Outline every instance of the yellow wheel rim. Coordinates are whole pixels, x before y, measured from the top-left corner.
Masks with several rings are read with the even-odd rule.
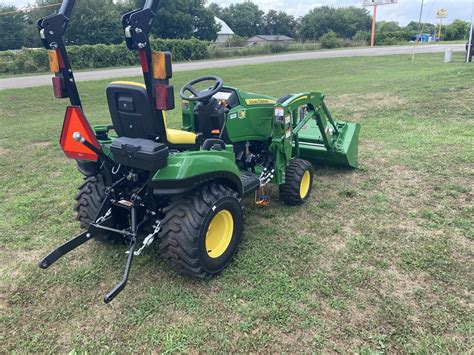
[[[232,239],[234,228],[234,223],[232,214],[227,210],[222,210],[215,215],[211,221],[208,228],[206,236],[206,249],[209,257],[213,258],[217,258],[224,254],[228,247]]]
[[[300,195],[301,199],[302,199],[306,198],[309,192],[311,183],[311,175],[309,170],[306,170],[304,174],[301,181],[300,186]]]

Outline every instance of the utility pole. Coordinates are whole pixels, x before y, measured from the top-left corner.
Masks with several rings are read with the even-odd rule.
[[[374,7],[373,14],[372,28],[371,37],[371,47],[373,48],[375,44],[376,25],[377,5],[378,4],[374,4],[373,9]]]
[[[472,62],[473,56],[473,45],[474,37],[473,39],[474,33],[474,0],[473,0],[471,14],[471,26],[469,40],[468,44],[467,57],[467,63],[468,63]]]
[[[377,7],[380,5],[384,5],[397,4],[398,0],[363,0],[363,6],[366,7],[373,6],[374,10],[373,11],[372,28],[371,37],[371,47],[375,47],[376,31],[376,27]]]
[[[440,20],[439,29],[438,37],[441,41],[442,26],[443,19],[444,18],[440,17]]]

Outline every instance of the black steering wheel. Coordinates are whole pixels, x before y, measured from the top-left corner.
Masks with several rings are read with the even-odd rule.
[[[222,79],[216,76],[207,76],[205,77],[201,77],[189,82],[182,87],[180,91],[180,95],[182,99],[190,101],[206,101],[220,91],[224,83]],[[207,81],[211,81],[215,84],[208,89],[200,91],[196,90],[193,86],[199,83],[205,82]],[[187,96],[186,94],[188,92],[194,96]]]

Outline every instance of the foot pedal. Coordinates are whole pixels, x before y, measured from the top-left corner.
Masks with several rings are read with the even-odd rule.
[[[255,174],[251,172],[244,170],[240,170],[240,179],[242,183],[244,192],[244,196],[250,195],[251,194],[257,190],[260,186],[260,181],[259,177]]]

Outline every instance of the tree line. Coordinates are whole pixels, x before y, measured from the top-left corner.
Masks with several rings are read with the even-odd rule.
[[[157,18],[151,31],[155,37],[171,39],[182,39],[195,38],[207,41],[214,41],[220,28],[214,20],[214,15],[226,22],[239,38],[243,39],[257,35],[285,35],[301,41],[320,41],[325,34],[330,33],[342,39],[365,41],[369,36],[372,18],[367,9],[355,7],[335,8],[324,6],[315,8],[303,17],[298,18],[281,11],[270,10],[266,13],[259,8],[257,4],[250,2],[239,3],[224,7],[212,2],[207,7],[204,0],[161,0]],[[123,40],[119,19],[121,14],[141,6],[144,0],[123,0],[116,2],[112,0],[78,0],[66,36],[66,43],[71,44],[120,44]],[[0,32],[2,36],[0,43],[0,50],[17,49],[24,47],[41,47],[36,28],[37,19],[57,11],[58,7],[43,7],[54,4],[60,0],[36,0],[36,5],[23,11],[12,6],[0,5]],[[390,44],[390,41],[408,40],[411,35],[415,34],[420,30],[418,23],[412,22],[404,27],[395,22],[378,22],[378,43]],[[466,39],[470,24],[464,21],[457,20],[451,24],[444,27],[442,38],[448,40]],[[436,34],[438,26],[427,23],[422,26],[423,33]]]

